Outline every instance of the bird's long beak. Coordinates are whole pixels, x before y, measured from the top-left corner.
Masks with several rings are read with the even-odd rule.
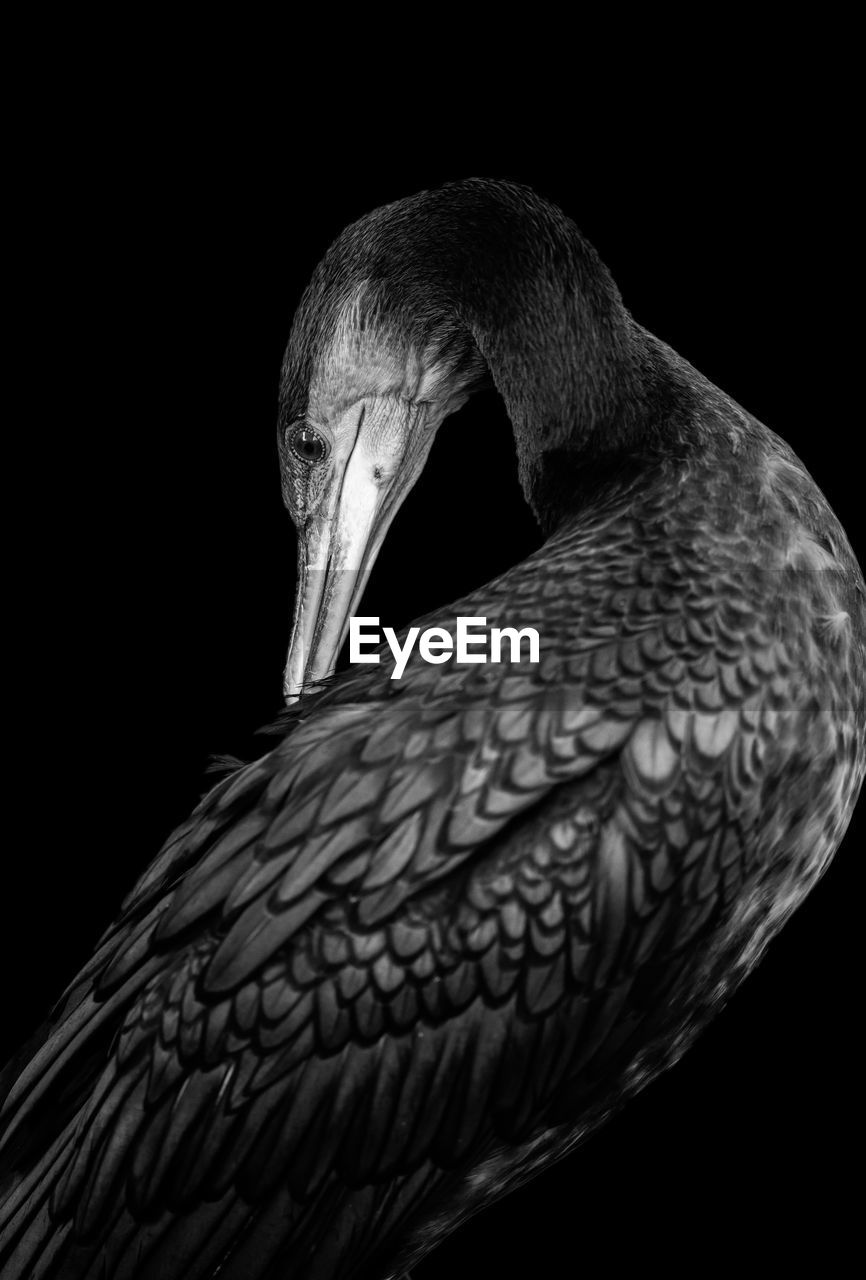
[[[293,627],[284,680],[284,695],[289,704],[332,673],[367,579],[395,514],[424,465],[435,432],[423,421],[425,407],[391,402],[385,405],[373,404],[361,418],[353,438],[340,459],[336,450],[332,471],[318,506],[299,530],[298,574]]]

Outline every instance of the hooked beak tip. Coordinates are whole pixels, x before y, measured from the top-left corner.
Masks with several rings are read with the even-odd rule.
[[[426,412],[416,405],[395,420],[390,401],[371,427],[374,412],[358,418],[354,443],[348,456],[331,477],[327,492],[320,500],[321,514],[299,528],[298,575],[293,629],[283,683],[284,698],[288,705],[311,693],[333,674],[352,614],[359,601],[379,549],[393,517],[421,469],[432,442],[433,431],[419,431]],[[409,455],[409,442],[414,439],[417,443]],[[359,432],[362,420],[366,423],[364,435]]]

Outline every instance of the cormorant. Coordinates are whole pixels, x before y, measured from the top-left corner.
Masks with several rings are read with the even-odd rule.
[[[0,1259],[8,1279],[326,1280],[399,1275],[464,1218],[562,1155],[681,1053],[742,980],[827,865],[846,828],[866,767],[866,614],[863,580],[842,528],[800,461],[782,441],[631,319],[596,253],[562,212],[517,184],[472,179],[396,202],[346,229],[318,267],[297,311],[283,369],[278,437],[285,499],[300,534],[299,585],[283,715],[273,749],[216,785],[131,891],[5,1098]],[[539,661],[428,663],[415,651],[398,681],[385,661],[331,676],[350,616],[394,513],[422,468],[439,423],[480,385],[493,383],[511,419],[524,493],[548,537],[541,550],[423,623],[452,632],[457,616],[539,631]]]

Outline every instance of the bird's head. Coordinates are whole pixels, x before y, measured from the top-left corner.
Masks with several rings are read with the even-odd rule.
[[[298,570],[293,629],[284,681],[285,698],[290,702],[331,673],[375,559],[396,513],[422,471],[439,425],[485,380],[485,366],[467,330],[423,279],[413,278],[410,252],[401,258],[393,224],[389,230],[388,270],[374,260],[377,236],[383,238],[382,210],[345,231],[318,267],[297,312],[283,366],[278,438],[284,499],[298,532]]]
[[[529,502],[545,456],[579,430],[588,433],[607,406],[610,386],[624,385],[622,361],[610,372],[622,338],[623,308],[608,273],[568,218],[524,187],[471,178],[380,208],[346,229],[318,265],[295,316],[282,369],[278,436],[284,500],[299,533],[298,577],[293,629],[284,683],[288,702],[331,674],[367,578],[393,518],[421,472],[439,426],[479,386],[491,380],[502,395],[514,429],[522,482]]]

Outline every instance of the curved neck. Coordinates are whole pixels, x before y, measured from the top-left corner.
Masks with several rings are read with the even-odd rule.
[[[464,321],[506,407],[513,428],[521,482],[527,500],[544,525],[558,520],[571,495],[569,473],[610,468],[637,448],[645,425],[645,365],[642,332],[633,322],[606,267],[571,222],[557,210],[539,201],[529,220],[522,209],[514,227],[501,226],[501,237],[489,240],[482,227],[476,243],[466,242],[460,249],[473,262],[473,270],[459,273],[450,282],[459,317]],[[532,237],[531,250],[527,253],[527,237]]]
[[[406,309],[424,293],[429,316],[431,285],[442,292],[444,304],[471,336],[506,407],[513,428],[521,481],[527,501],[545,525],[556,522],[569,498],[569,486],[561,484],[563,470],[601,466],[634,448],[643,426],[643,381],[640,334],[627,312],[610,273],[570,219],[529,190],[512,184],[473,179],[452,185],[391,207],[399,214],[388,228],[392,248],[402,260],[398,274],[421,286]]]
[[[561,476],[578,465],[605,467],[634,448],[646,424],[642,333],[628,315],[609,272],[569,218],[527,189],[510,183],[470,179],[385,206],[346,229],[320,265],[301,310],[294,349],[312,346],[314,333],[327,334],[337,322],[341,301],[363,281],[365,325],[390,331],[404,343],[444,354],[456,370],[482,358],[512,422],[524,495],[543,525],[555,523],[569,506],[569,491]],[[296,365],[299,386],[305,373]]]

